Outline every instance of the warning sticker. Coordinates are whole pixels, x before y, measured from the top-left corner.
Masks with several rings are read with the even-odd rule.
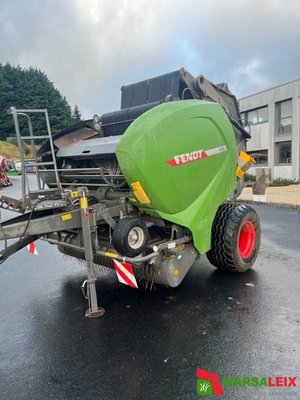
[[[70,214],[66,214],[62,215],[62,218],[61,216],[62,221],[66,221],[72,219],[72,214],[68,213]]]
[[[113,258],[120,256],[116,253],[108,252],[105,252],[105,256]]]
[[[140,182],[138,181],[131,183],[132,189],[133,187],[133,192],[138,201],[142,204],[149,204],[150,202],[150,200],[144,190]]]
[[[236,173],[238,177],[238,178],[242,178],[245,174],[248,169],[254,165],[255,165],[255,160],[248,154],[242,151],[241,150],[237,159],[237,166]]]

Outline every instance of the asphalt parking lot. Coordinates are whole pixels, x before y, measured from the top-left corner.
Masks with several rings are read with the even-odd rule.
[[[227,387],[221,399],[248,400],[274,399],[281,400],[300,398],[300,290],[300,211],[266,206],[254,206],[261,218],[263,236],[260,254],[253,269],[246,274],[234,275],[217,272],[208,262],[205,256],[195,264],[181,285],[176,290],[157,286],[151,291],[144,289],[137,290],[121,285],[112,271],[99,269],[97,286],[99,304],[107,309],[105,316],[94,320],[83,318],[86,306],[80,287],[86,276],[84,265],[72,259],[64,259],[55,247],[41,241],[37,242],[38,256],[32,256],[25,248],[0,266],[0,296],[1,312],[0,335],[0,398],[5,400],[78,399],[91,400],[134,399],[157,400],[178,399],[186,400],[202,398],[196,394],[196,369],[200,368],[216,373],[219,377],[230,376],[256,377],[297,376],[297,387]],[[11,188],[4,189],[12,195],[19,189],[19,178],[15,177]]]

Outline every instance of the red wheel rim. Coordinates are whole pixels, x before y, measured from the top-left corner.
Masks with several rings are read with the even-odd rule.
[[[256,237],[256,232],[254,224],[249,220],[246,220],[241,227],[238,239],[239,254],[243,259],[247,259],[252,253],[255,245]]]

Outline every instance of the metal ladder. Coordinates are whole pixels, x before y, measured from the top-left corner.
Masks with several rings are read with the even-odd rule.
[[[24,209],[32,208],[38,200],[44,197],[45,201],[54,194],[58,197],[63,198],[63,191],[58,172],[54,146],[51,131],[48,113],[47,109],[18,109],[11,107],[7,112],[13,116],[18,147],[20,152],[22,177],[22,205]],[[38,190],[31,190],[26,169],[24,145],[25,141],[31,141],[31,150],[34,161],[31,165],[36,167],[36,173]],[[48,140],[50,145],[51,157],[51,161],[43,162],[38,161],[35,145],[36,140]],[[32,122],[29,114],[43,114],[46,122],[46,132],[41,135],[34,135],[33,130]],[[51,171],[53,171],[55,176],[55,181],[56,189],[45,189],[41,177],[41,167],[45,167],[47,166],[52,166]],[[29,135],[22,135],[19,122],[19,117],[25,117],[27,121],[28,127]]]
[[[49,118],[47,109],[18,109],[11,107],[7,112],[13,116],[18,146],[20,151],[22,175],[22,211],[31,210],[28,214],[43,209],[64,208],[68,203],[68,197],[71,193],[69,189],[63,190],[59,177],[53,141],[51,133]],[[97,231],[91,224],[91,215],[89,211],[88,204],[87,188],[82,187],[77,188],[80,205],[80,214],[82,235],[86,262],[87,262],[87,280],[84,281],[82,288],[85,296],[88,301],[88,309],[85,315],[91,318],[97,318],[103,315],[105,311],[102,307],[98,307],[95,270],[93,250],[94,241],[93,237]],[[36,171],[38,190],[30,190],[29,182],[25,164],[24,141],[30,141],[32,154],[34,158],[34,162],[32,165],[36,167]],[[45,162],[38,161],[35,145],[35,141],[40,139],[48,140],[50,145],[51,155],[52,160]],[[34,135],[33,132],[32,122],[29,114],[44,114],[48,133],[40,135]],[[12,254],[22,248],[33,240],[42,236],[41,234],[32,234],[28,237],[20,237],[19,241],[13,244],[2,254],[3,260],[5,259],[5,252]],[[54,172],[56,189],[44,189],[42,180],[40,167],[45,167],[51,166],[48,171]],[[27,119],[29,135],[22,135],[19,123],[19,117],[24,117]],[[12,204],[12,208],[18,209],[18,202],[11,198],[0,195],[0,201],[6,202],[6,204]],[[25,225],[25,232],[29,225],[27,221],[23,221]],[[72,212],[77,212],[73,208]],[[49,218],[53,217],[52,213]]]

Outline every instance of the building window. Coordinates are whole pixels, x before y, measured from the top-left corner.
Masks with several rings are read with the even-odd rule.
[[[247,120],[250,125],[260,124],[261,123],[268,122],[268,107],[266,106],[264,107],[258,108],[254,110],[248,111],[243,112],[241,115],[242,119],[243,119]]]
[[[268,165],[268,150],[260,150],[256,151],[248,151],[247,153],[252,157],[253,157],[256,163],[256,166],[263,165]]]
[[[291,164],[291,141],[286,141],[288,142],[282,142],[276,143],[276,145],[277,149],[276,149],[278,164]]]
[[[277,115],[277,119],[276,123],[277,127],[277,134],[280,135],[292,134],[292,100],[288,100],[276,104],[277,109],[276,111]]]

